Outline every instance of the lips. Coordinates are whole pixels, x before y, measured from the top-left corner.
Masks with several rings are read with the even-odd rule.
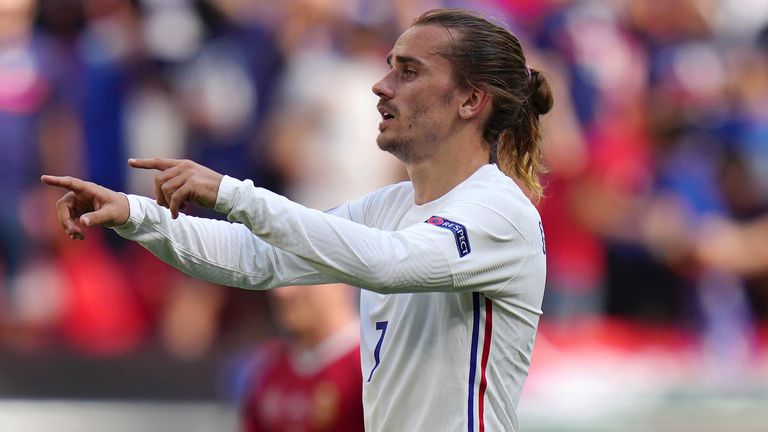
[[[379,112],[382,117],[383,121],[394,119],[396,117],[397,111],[394,107],[388,106],[385,104],[380,103],[376,106]]]

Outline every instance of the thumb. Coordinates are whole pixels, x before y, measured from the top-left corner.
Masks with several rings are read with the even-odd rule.
[[[109,198],[109,202],[101,207],[91,212],[81,215],[80,220],[81,225],[86,227],[101,226],[112,227],[122,225],[128,221],[130,214],[130,206],[127,196],[123,194],[112,193],[113,197]]]
[[[98,210],[80,215],[80,224],[86,227],[103,226],[112,226],[116,225],[116,218],[114,213],[108,205]]]
[[[104,218],[103,214],[103,210],[86,213],[80,216],[80,224],[86,227],[91,227],[102,224],[100,223]]]

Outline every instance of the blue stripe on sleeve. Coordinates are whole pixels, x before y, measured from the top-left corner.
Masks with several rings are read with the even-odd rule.
[[[473,432],[474,428],[474,382],[476,370],[476,363],[478,342],[480,313],[479,294],[476,292],[472,294],[473,306],[473,324],[470,361],[469,377],[468,406],[468,432]]]

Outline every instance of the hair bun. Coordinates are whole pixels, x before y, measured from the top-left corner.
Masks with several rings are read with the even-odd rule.
[[[530,83],[531,93],[529,103],[537,115],[542,115],[548,113],[551,109],[553,105],[553,99],[550,87],[545,77],[538,70],[531,68],[530,71]]]

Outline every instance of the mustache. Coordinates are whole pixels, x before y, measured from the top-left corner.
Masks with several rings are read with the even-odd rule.
[[[395,106],[390,104],[383,101],[380,101],[377,105],[377,109],[381,111],[385,111],[395,116],[399,114],[399,110]]]

